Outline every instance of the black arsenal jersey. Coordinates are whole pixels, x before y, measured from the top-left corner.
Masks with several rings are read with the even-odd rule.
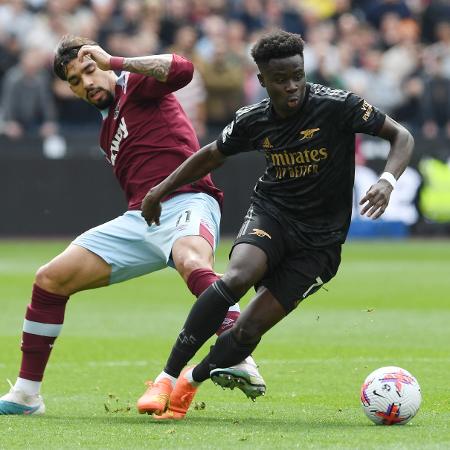
[[[242,108],[236,112],[235,118],[223,131],[217,142],[219,150],[226,156],[254,150],[264,153],[266,161],[266,170],[257,182],[251,200],[273,215],[277,220],[289,224],[289,228],[306,246],[319,247],[345,242],[351,218],[354,169],[355,132],[377,135],[384,122],[386,115],[353,93],[316,84],[307,83],[305,97],[298,113],[286,119],[279,118],[273,110],[270,99],[265,99],[259,103]]]

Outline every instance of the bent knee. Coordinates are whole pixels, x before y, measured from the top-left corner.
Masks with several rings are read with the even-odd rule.
[[[212,269],[212,264],[207,260],[203,258],[199,257],[188,257],[177,261],[176,268],[177,270],[183,278],[183,279],[187,280],[192,272],[199,269]]]
[[[248,344],[258,342],[261,338],[261,333],[259,328],[257,324],[252,322],[247,321],[240,324],[238,320],[233,329],[233,332],[237,341],[241,344]]]
[[[223,277],[223,280],[227,286],[236,296],[241,297],[254,285],[254,281],[251,277],[247,272],[243,270],[233,269],[229,269]]]
[[[35,275],[35,283],[41,288],[49,292],[57,294],[66,295],[65,288],[66,281],[58,269],[54,264],[48,263],[38,269]]]

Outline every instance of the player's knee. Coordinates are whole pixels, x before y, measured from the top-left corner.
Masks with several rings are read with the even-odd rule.
[[[240,298],[251,288],[253,284],[253,280],[249,277],[245,270],[233,269],[229,269],[223,277],[223,280],[227,286],[236,296]]]
[[[49,263],[37,269],[35,277],[35,283],[41,288],[49,292],[57,294],[65,295],[64,288],[64,283],[59,274],[59,271],[55,268],[53,264]]]
[[[176,266],[177,270],[183,278],[187,280],[191,273],[199,269],[212,269],[211,265],[208,261],[203,258],[196,256],[190,256],[178,261]]]
[[[177,240],[172,249],[172,257],[176,268],[185,281],[186,281],[192,272],[198,269],[212,269],[214,260],[213,251],[210,245],[201,236],[187,236]]]
[[[235,324],[233,328],[233,332],[237,342],[242,345],[250,344],[257,342],[261,339],[261,335],[259,327],[257,324],[251,321],[247,320],[247,321],[239,323],[239,321]]]

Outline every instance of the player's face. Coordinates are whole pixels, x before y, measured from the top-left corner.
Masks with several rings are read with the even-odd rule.
[[[304,62],[302,56],[295,55],[290,57],[277,59],[272,59],[267,63],[260,67],[260,73],[258,77],[262,86],[265,87],[271,100],[276,113],[283,118],[288,117],[296,113],[301,106],[305,93],[306,81],[304,69]]]
[[[73,59],[67,66],[67,80],[72,91],[80,98],[86,101],[101,110],[109,107],[113,102],[114,98],[115,76],[112,71],[104,71],[98,68],[96,63],[86,56],[81,63],[78,59]]]

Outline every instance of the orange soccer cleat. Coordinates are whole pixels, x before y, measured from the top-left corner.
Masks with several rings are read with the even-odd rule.
[[[156,419],[161,420],[180,420],[184,418],[188,410],[197,391],[198,386],[194,386],[186,379],[184,375],[191,367],[186,367],[181,373],[170,396],[169,406],[163,414],[152,416]]]
[[[146,381],[147,388],[146,392],[141,396],[137,402],[137,408],[140,414],[145,414],[143,413],[160,415],[166,411],[169,403],[169,398],[172,391],[174,389],[170,380],[166,378],[164,378],[159,381],[154,383],[151,381]]]

